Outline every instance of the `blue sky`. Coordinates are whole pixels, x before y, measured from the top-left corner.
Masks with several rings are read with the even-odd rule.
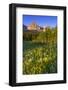
[[[23,25],[27,25],[27,26],[33,22],[35,22],[39,25],[43,27],[46,26],[54,27],[57,26],[57,16],[43,16],[31,15],[23,15],[23,20],[21,21],[25,24]]]

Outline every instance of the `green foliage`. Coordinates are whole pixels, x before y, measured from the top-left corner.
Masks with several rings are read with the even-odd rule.
[[[46,28],[45,32],[24,32],[23,36],[24,40],[23,45],[23,63],[22,61],[23,65],[22,70],[23,74],[38,74],[53,73],[57,73],[57,27],[56,27],[52,29],[51,30],[48,26],[48,28]]]
[[[27,31],[23,32],[23,39],[26,41],[32,41],[38,43],[48,43],[46,44],[50,43],[48,44],[52,43],[55,44],[53,43],[57,43],[57,27],[56,27],[52,29],[51,30],[48,26],[43,33],[43,31],[37,32],[39,31]]]
[[[47,46],[44,47],[44,45],[40,47],[36,46],[38,47],[32,49],[28,49],[24,51],[24,54],[23,59],[24,57],[23,64],[23,73],[26,74],[40,74],[44,73],[42,74],[47,73],[56,73],[57,71],[57,65],[56,67],[57,62],[56,64],[57,60],[56,62],[57,58],[56,53],[57,53],[56,46],[53,46],[53,45],[49,47]]]

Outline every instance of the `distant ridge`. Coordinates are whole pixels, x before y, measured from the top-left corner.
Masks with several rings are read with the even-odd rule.
[[[23,24],[23,31],[35,31],[33,32],[38,31],[46,31],[46,28],[48,28],[52,29],[52,27],[46,26],[48,27],[43,27],[39,26],[36,22],[33,22],[27,26]],[[56,27],[57,27],[57,26],[56,25]],[[55,27],[54,26],[54,28],[55,28]]]
[[[34,22],[33,22],[27,26],[23,24],[23,28],[26,32],[28,30],[31,31],[38,31],[43,30],[43,27],[40,26]]]

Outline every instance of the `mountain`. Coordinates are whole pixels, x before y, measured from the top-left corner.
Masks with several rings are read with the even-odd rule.
[[[34,22],[33,22],[27,26],[23,24],[23,30],[27,30],[26,31],[28,30],[31,31],[39,31],[43,30],[43,27],[42,27],[38,25]]]
[[[53,28],[49,26],[45,27],[43,27],[39,26],[36,22],[33,22],[27,26],[23,24],[23,31],[35,31],[33,32],[40,31],[44,31],[45,32],[47,28],[48,30],[48,28],[52,30],[55,30],[53,29],[57,27],[53,27]]]
[[[27,26],[23,24],[23,30],[27,30]]]
[[[40,26],[34,22],[32,22],[32,23],[28,25],[27,29],[30,30],[35,30],[39,31],[43,29],[44,28]]]

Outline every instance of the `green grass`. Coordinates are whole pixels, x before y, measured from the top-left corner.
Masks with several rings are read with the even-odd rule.
[[[23,74],[38,74],[53,73],[57,73],[57,48],[56,44],[49,44],[41,43],[37,43],[30,41],[24,41],[23,44]]]
[[[23,50],[25,51],[26,50],[35,48],[40,47],[45,47],[46,45],[41,43],[37,43],[30,41],[24,41],[23,44]]]

